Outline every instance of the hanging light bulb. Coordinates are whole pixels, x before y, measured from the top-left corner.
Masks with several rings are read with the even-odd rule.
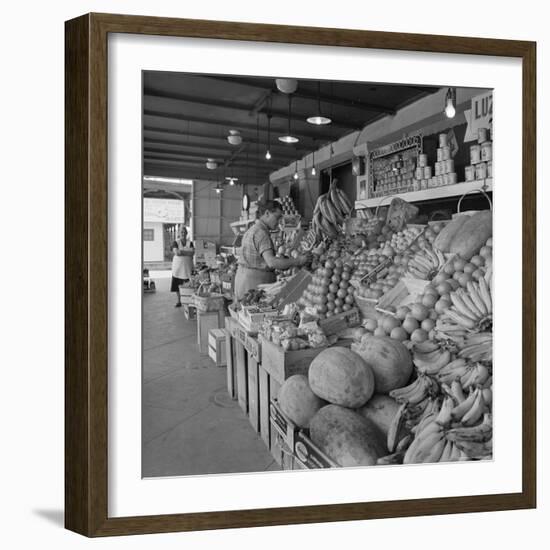
[[[456,113],[456,88],[448,88],[445,100],[445,107],[444,111],[446,116],[449,118],[453,118]]]
[[[314,176],[316,175],[315,161],[314,154],[315,156],[315,151],[313,151],[312,156],[312,162],[311,175]]]
[[[289,93],[289,100],[288,105],[289,103],[288,112],[288,131],[287,135],[283,136],[281,136],[277,139],[285,143],[296,143],[300,140],[292,135],[291,132],[291,97],[292,97]]]
[[[308,117],[307,120],[308,123],[316,125],[326,125],[331,123],[333,121],[328,117],[326,117],[321,114],[320,88],[320,81],[318,81],[318,95],[317,93],[318,101],[317,114],[313,116]]]
[[[299,179],[297,166],[297,162],[296,160],[295,167],[295,171],[293,176],[294,180],[298,180]]]
[[[230,178],[229,180],[229,184],[230,186],[234,186],[235,184],[235,180],[234,178]]]

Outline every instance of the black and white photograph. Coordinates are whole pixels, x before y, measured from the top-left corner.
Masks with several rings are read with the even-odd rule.
[[[409,465],[493,460],[493,94],[493,89],[378,82],[149,71],[142,72],[142,478]]]

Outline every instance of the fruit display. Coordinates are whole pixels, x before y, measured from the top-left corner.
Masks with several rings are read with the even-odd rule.
[[[352,309],[355,302],[354,297],[355,289],[350,282],[352,274],[352,265],[349,263],[345,263],[339,258],[334,259],[330,258],[325,261],[323,266],[317,268],[313,275],[312,280],[297,303],[307,309],[317,313],[320,319],[323,319],[342,312]]]
[[[320,239],[327,237],[335,239],[342,230],[342,225],[346,217],[350,215],[352,210],[352,206],[345,193],[338,188],[335,179],[330,184],[329,191],[319,196],[313,214],[312,226]]]
[[[328,347],[310,363],[308,378],[310,391],[326,403],[310,418],[309,435],[315,444],[340,466],[430,463],[488,459],[492,457],[492,344],[493,307],[492,286],[492,234],[486,230],[489,214],[459,215],[460,223],[434,223],[420,231],[414,226],[397,233],[387,233],[375,246],[342,240],[335,240],[324,253],[324,262],[315,272],[310,286],[303,294],[301,306],[308,306],[322,318],[342,310],[345,302],[335,302],[340,297],[369,295],[378,299],[402,281],[415,277],[417,293],[406,296],[396,293],[397,302],[379,309],[376,316],[364,318],[362,331],[354,332],[351,349]],[[474,238],[463,233],[462,227],[476,228],[478,235]],[[346,288],[339,287],[342,281],[352,283]],[[374,272],[367,282],[364,275]]]

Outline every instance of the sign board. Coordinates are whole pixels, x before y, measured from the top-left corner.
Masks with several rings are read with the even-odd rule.
[[[177,223],[184,223],[184,200],[168,199],[144,198],[143,209],[143,218],[144,222]]]
[[[467,127],[464,139],[464,142],[477,141],[478,137],[478,129],[481,128],[492,129],[493,109],[493,94],[492,91],[473,97],[471,100],[471,110],[465,110],[464,113],[467,123]]]

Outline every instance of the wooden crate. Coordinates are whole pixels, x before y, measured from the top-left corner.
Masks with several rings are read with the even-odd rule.
[[[263,368],[280,384],[292,375],[299,374],[307,374],[310,363],[326,346],[315,348],[307,348],[302,350],[286,351],[282,348],[269,341],[260,335],[259,340],[261,347],[261,360]]]
[[[320,320],[318,323],[324,333],[328,336],[338,333],[348,328],[359,326],[361,323],[361,316],[359,310],[356,308],[351,308],[350,310],[337,314],[325,319]]]
[[[231,325],[234,320],[230,317],[225,318],[226,334],[226,339],[225,343],[226,347],[226,355],[227,367],[226,377],[227,389],[229,396],[233,399],[237,399],[236,377],[234,348],[233,339],[231,335]]]
[[[295,462],[297,462],[299,466],[305,469],[336,468],[341,466],[324,453],[313,443],[304,430],[299,430],[296,434],[294,438],[293,454]]]
[[[208,352],[210,357],[217,366],[225,366],[227,362],[226,357],[226,329],[210,329],[208,336],[208,346],[209,350]]]
[[[223,311],[211,311],[209,312],[197,311],[197,338],[199,350],[201,354],[208,354],[208,337],[209,331],[213,329],[224,328],[225,319]]]
[[[283,413],[279,405],[278,399],[274,396],[270,402],[270,413],[269,417],[271,426],[280,436],[284,444],[286,444],[288,448],[292,450],[294,447],[294,440],[299,428]]]

